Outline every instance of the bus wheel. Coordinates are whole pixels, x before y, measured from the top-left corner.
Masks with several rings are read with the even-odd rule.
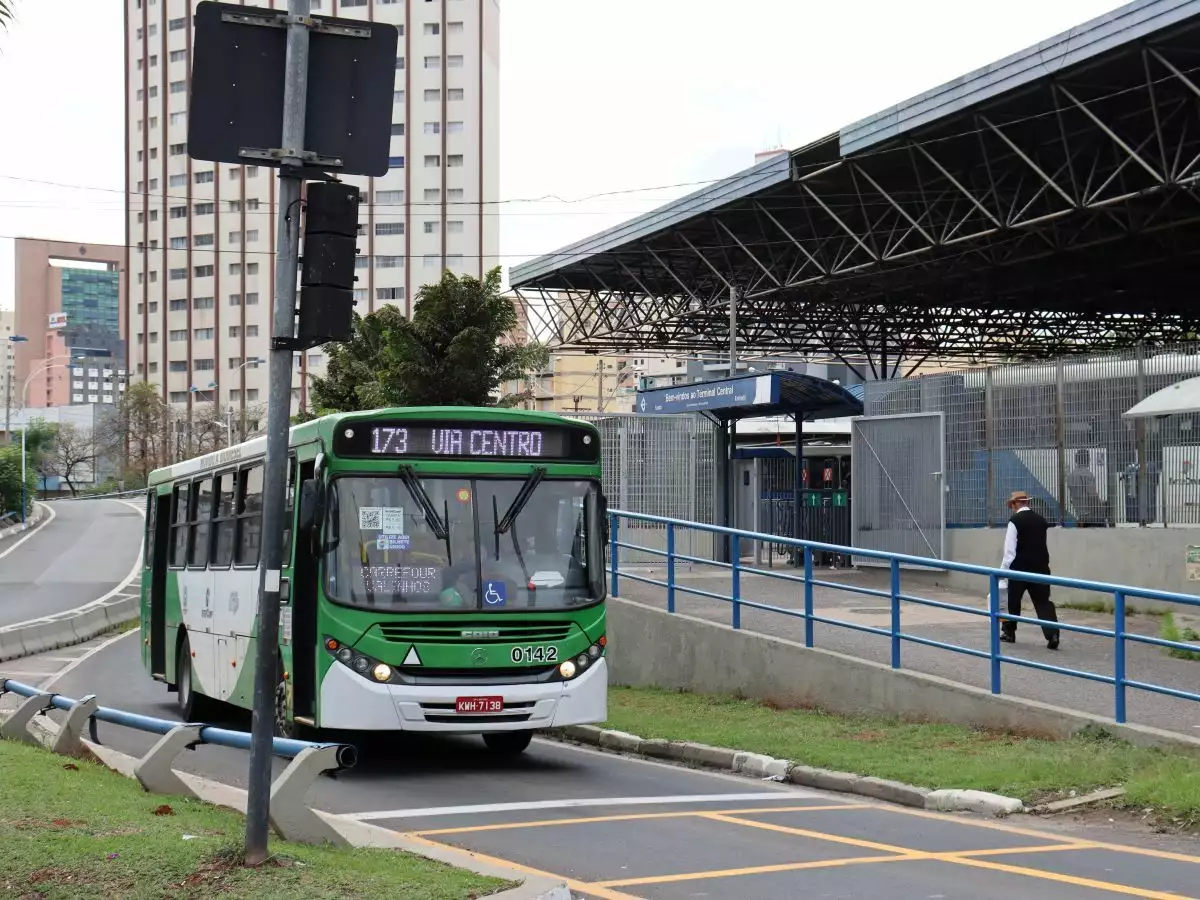
[[[176,667],[177,705],[182,719],[187,723],[212,714],[216,704],[209,697],[195,693],[194,674],[189,640],[185,634],[180,646]]]
[[[529,745],[533,735],[533,731],[523,731],[497,732],[485,733],[482,737],[487,747],[493,754],[504,756],[517,755],[523,752]]]

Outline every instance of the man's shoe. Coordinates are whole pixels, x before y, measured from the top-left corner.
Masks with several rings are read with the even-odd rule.
[[[1047,646],[1049,650],[1059,650],[1059,638],[1055,637],[1047,642]]]
[[[1000,642],[1015,643],[1015,635],[1001,634],[1000,637]]]

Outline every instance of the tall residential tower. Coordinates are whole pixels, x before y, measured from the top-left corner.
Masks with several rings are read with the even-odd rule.
[[[274,274],[276,177],[271,168],[198,162],[187,155],[187,109],[195,0],[126,0],[127,243],[130,247],[128,316],[129,356],[134,377],[157,385],[165,398],[188,416],[202,403],[223,414],[231,407],[240,421],[262,409],[267,397],[267,367],[255,362],[268,356]],[[394,24],[400,32],[396,61],[390,170],[383,178],[347,178],[363,190],[357,310],[364,314],[388,303],[408,311],[420,285],[439,279],[443,270],[478,276],[498,263],[498,108],[499,10],[496,0],[311,0],[313,13]],[[325,369],[320,348],[296,356],[293,409],[307,402],[308,377]],[[261,0],[253,5],[285,9],[287,0]]]

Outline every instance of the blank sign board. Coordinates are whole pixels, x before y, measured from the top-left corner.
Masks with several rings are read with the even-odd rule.
[[[207,0],[196,7],[188,128],[188,154],[195,159],[236,164],[279,165],[278,161],[244,156],[243,151],[281,149],[287,29],[286,12]],[[305,142],[302,150],[341,161],[341,165],[313,164],[346,175],[382,176],[387,173],[398,33],[394,25],[313,15],[320,27],[310,30]]]

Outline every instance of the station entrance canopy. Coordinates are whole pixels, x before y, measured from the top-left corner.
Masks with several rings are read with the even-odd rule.
[[[556,344],[606,351],[724,352],[730,341],[730,296],[737,295],[736,340],[743,353],[819,354],[870,369],[875,378],[894,377],[921,361],[1032,358],[1188,339],[1200,330],[1200,197],[1200,0],[1139,0],[1058,36],[635,219],[511,270],[510,279],[536,336]]]
[[[789,372],[776,372],[764,374],[715,380],[638,392],[635,405],[637,412],[645,414],[701,413],[722,423],[740,419],[784,414],[796,416],[796,421],[862,415],[863,403],[847,390],[832,382],[811,376]],[[797,440],[801,431],[797,427]]]
[[[801,472],[803,461],[801,421],[863,415],[863,403],[858,397],[836,383],[805,374],[779,371],[769,373],[699,382],[638,392],[635,407],[637,413],[647,415],[678,414],[700,414],[715,421],[720,427],[718,443],[719,485],[717,519],[727,527],[750,527],[750,523],[734,521],[736,487],[732,475],[732,461],[736,453],[737,422],[741,419],[785,414],[795,418],[794,471],[792,486],[792,522],[797,523],[795,536],[804,538],[802,505],[803,483]],[[728,561],[731,548],[725,539],[716,549],[719,559]]]

